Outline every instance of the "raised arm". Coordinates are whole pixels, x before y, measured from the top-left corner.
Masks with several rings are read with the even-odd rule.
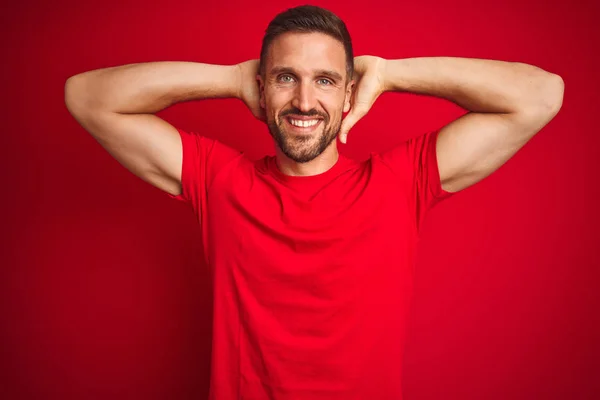
[[[163,61],[120,66],[90,71],[70,77],[65,84],[65,103],[70,113],[115,159],[130,171],[145,181],[173,195],[181,194],[182,143],[177,130],[167,122],[153,114],[178,102],[210,98],[236,97],[242,99],[258,119],[261,112],[258,100],[258,85],[255,80],[258,62],[252,61],[230,66],[215,65],[189,62],[177,62]]]
[[[385,68],[385,90],[400,91],[436,96],[452,101],[470,112],[445,126],[440,131],[437,142],[437,158],[442,188],[450,192],[457,192],[485,178],[504,164],[557,114],[562,105],[564,86],[561,77],[528,64],[492,60],[444,57],[431,57],[394,60],[387,60]]]
[[[358,81],[353,96],[352,107],[342,124],[340,139],[344,144],[350,129],[368,112],[379,95],[387,91],[407,92],[435,96],[452,101],[470,112],[440,129],[436,145],[438,164],[442,188],[449,192],[457,192],[485,178],[504,164],[557,114],[562,105],[564,86],[561,77],[531,65],[515,62],[449,57],[430,57],[389,60],[374,56],[359,56],[354,59],[354,79]]]

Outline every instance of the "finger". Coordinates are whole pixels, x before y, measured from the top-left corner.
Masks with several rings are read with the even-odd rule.
[[[345,144],[346,144],[348,132],[368,111],[369,107],[361,105],[356,105],[347,115],[345,119],[343,120],[342,125],[340,131],[340,141]]]

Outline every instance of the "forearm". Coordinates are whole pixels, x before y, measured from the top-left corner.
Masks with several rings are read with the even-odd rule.
[[[393,60],[386,60],[384,85],[386,91],[402,91],[439,97],[449,100],[470,111],[488,113],[513,113],[525,110],[535,110],[541,108],[553,107],[557,96],[557,88],[563,84],[561,78],[529,64],[491,60],[448,57],[424,57]]]
[[[161,61],[126,65],[90,71],[69,78],[65,87],[65,99],[73,108],[98,109],[121,113],[155,113],[175,103],[206,98],[238,97],[239,79],[239,70],[236,65],[227,66],[188,62]]]

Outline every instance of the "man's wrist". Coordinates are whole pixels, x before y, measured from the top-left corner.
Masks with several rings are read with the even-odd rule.
[[[385,92],[390,92],[405,91],[407,86],[403,78],[403,73],[402,75],[403,67],[406,62],[404,59],[385,59],[383,70],[383,77],[384,75],[383,83]]]
[[[382,59],[382,65],[381,67],[383,79],[382,78],[383,92],[386,92],[393,91],[393,87],[391,84],[390,71],[390,61],[393,61],[383,58]]]
[[[232,77],[231,81],[234,86],[232,89],[233,97],[237,99],[242,99],[242,92],[243,72],[240,64],[239,63],[232,66],[232,72],[231,70]]]

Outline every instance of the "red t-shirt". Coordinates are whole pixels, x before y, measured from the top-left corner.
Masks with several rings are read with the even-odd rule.
[[[381,154],[371,153],[369,160],[358,162],[341,155],[334,166],[322,174],[306,177],[285,176],[278,168],[273,155],[254,162],[220,142],[180,130],[183,148],[182,194],[174,197],[191,205],[202,227],[204,248],[214,288],[213,341],[210,399],[345,400],[376,400],[401,399],[404,339],[413,282],[414,255],[419,226],[427,211],[439,201],[452,195],[441,188],[436,156],[437,130],[418,137]]]

